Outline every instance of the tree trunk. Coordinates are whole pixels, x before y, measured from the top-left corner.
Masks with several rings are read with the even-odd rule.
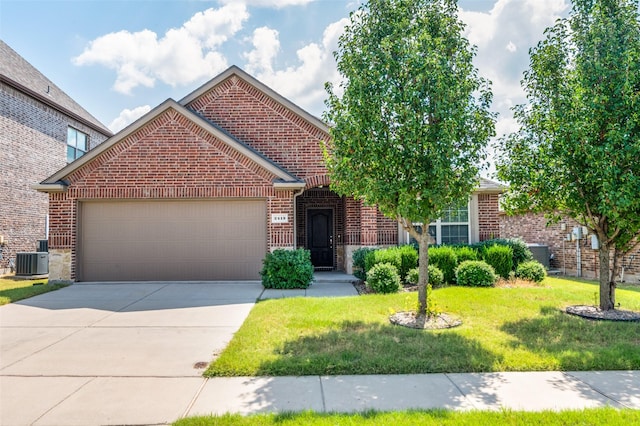
[[[614,309],[615,297],[615,270],[610,270],[610,248],[608,244],[603,243],[604,238],[601,238],[599,252],[599,279],[600,287],[599,291],[600,309],[605,311]]]
[[[427,293],[428,273],[428,252],[429,240],[430,236],[424,228],[418,239],[419,247],[419,269],[418,292],[418,298],[419,306],[417,314],[420,316],[426,316],[428,305]]]

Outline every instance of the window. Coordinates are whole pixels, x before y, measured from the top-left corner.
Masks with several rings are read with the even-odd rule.
[[[436,244],[460,244],[458,243],[468,244],[470,240],[469,231],[470,233],[469,218],[469,207],[468,204],[461,207],[451,207],[444,210],[442,218],[429,225],[428,233],[434,238]],[[413,238],[410,238],[410,242],[414,242]],[[416,226],[419,230],[422,226]]]
[[[468,204],[460,207],[451,207],[444,210],[442,218],[434,223],[430,224],[429,230],[431,234],[435,239],[438,244],[456,244],[461,243],[465,244],[469,243],[469,211]]]
[[[70,163],[79,158],[87,152],[88,148],[88,135],[76,129],[69,127],[67,137],[67,162]]]

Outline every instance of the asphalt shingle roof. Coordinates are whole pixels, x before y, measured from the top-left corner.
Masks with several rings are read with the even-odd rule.
[[[5,43],[4,41],[0,40],[0,75],[15,85],[15,83],[31,91],[30,95],[34,95],[54,104],[63,110],[70,112],[93,126],[97,130],[109,136],[113,133],[110,130],[82,107],[68,95]]]

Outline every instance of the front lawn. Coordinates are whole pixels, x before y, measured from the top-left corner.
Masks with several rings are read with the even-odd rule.
[[[267,414],[244,416],[236,414],[229,414],[221,416],[195,417],[179,420],[172,425],[176,426],[232,426],[253,425],[270,426],[275,425],[282,426],[302,424],[312,426],[347,425],[355,426],[406,425],[470,426],[481,425],[515,425],[519,426],[536,425],[560,426],[573,425],[594,426],[605,425],[625,425],[640,424],[640,410],[618,410],[611,408],[601,408],[599,409],[573,410],[558,412],[531,412],[511,411],[489,412],[457,412],[442,410],[383,412],[368,411],[363,413],[343,414],[333,413],[329,414],[309,412],[295,413]]]
[[[477,288],[447,287],[432,292],[439,310],[461,317],[463,325],[454,329],[435,331],[413,330],[390,324],[388,318],[391,312],[413,309],[417,301],[417,293],[406,293],[335,298],[295,298],[263,301],[257,304],[223,353],[210,366],[205,376],[253,376],[432,373],[441,372],[463,372],[640,369],[640,322],[629,323],[592,321],[564,314],[563,307],[576,304],[593,304],[598,292],[597,283],[557,278],[546,278],[544,286],[523,288]],[[622,309],[640,311],[640,286],[620,286],[617,297]]]
[[[10,277],[0,278],[0,306],[37,295],[65,287],[67,285],[61,284],[48,284],[47,279],[29,280],[23,280]]]

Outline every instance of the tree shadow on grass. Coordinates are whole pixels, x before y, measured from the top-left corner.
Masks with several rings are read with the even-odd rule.
[[[257,374],[262,375],[328,375],[351,374],[395,374],[488,371],[500,360],[496,355],[485,349],[477,342],[450,331],[435,332],[410,329],[389,324],[366,323],[361,321],[345,321],[338,324],[338,328],[322,333],[309,336],[302,336],[286,342],[276,350],[277,359],[262,363]]]
[[[544,356],[553,355],[560,369],[565,371],[610,370],[627,370],[640,369],[640,323],[622,322],[594,321],[566,314],[557,307],[545,306],[541,308],[539,316],[506,323],[500,329],[516,338],[512,346],[521,347]]]

